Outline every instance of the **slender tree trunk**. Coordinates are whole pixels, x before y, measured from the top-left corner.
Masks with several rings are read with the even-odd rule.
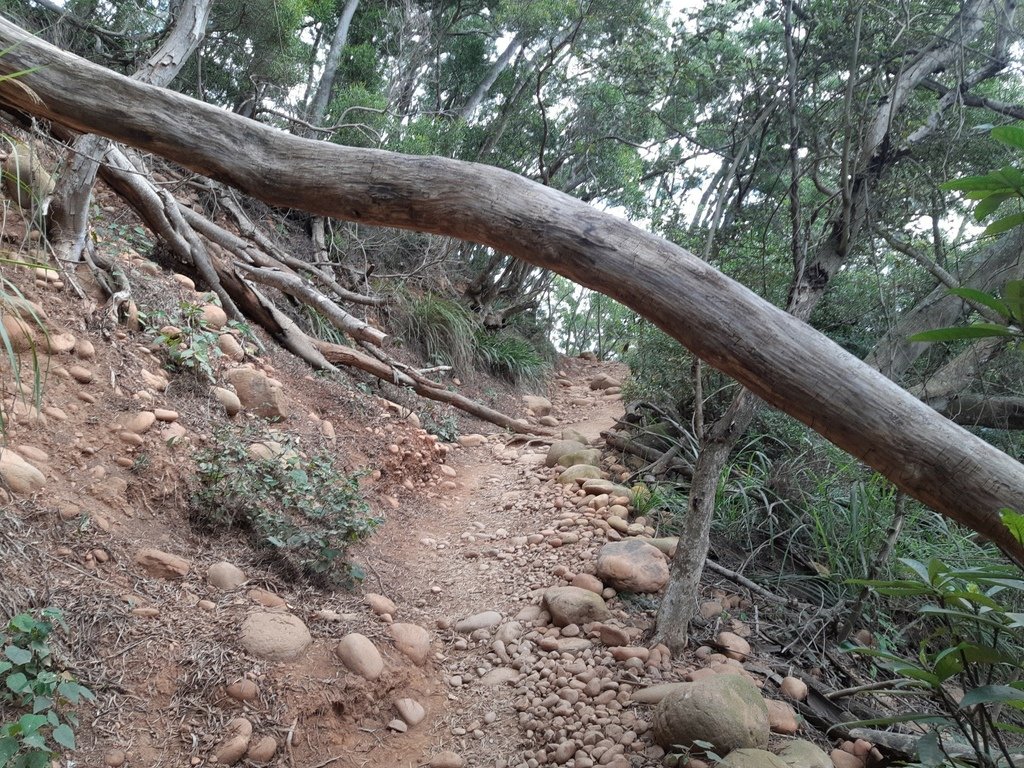
[[[1024,565],[1024,549],[1000,519],[1001,508],[1019,508],[1024,494],[1024,465],[952,423],[797,318],[787,314],[676,245],[558,192],[501,169],[435,157],[413,157],[301,139],[173,92],[136,82],[53,47],[0,17],[0,73],[27,71],[17,85],[0,81],[0,102],[79,130],[95,132],[152,151],[267,202],[368,224],[405,228],[473,241],[517,256],[612,297],[637,310],[706,361],[881,472],[910,495],[985,535],[1018,564]]]
[[[525,45],[525,36],[520,33],[515,36],[488,71],[465,104],[458,110],[457,115],[463,120],[468,122],[480,105],[490,89],[504,70],[508,67],[512,60]]]
[[[348,34],[351,22],[358,6],[359,0],[347,0],[339,19],[327,58],[323,75],[320,80],[307,115],[307,121],[314,125],[320,125],[325,117],[328,105],[332,94],[341,60],[342,53],[347,43]]]
[[[868,220],[870,195],[881,176],[894,162],[885,149],[892,121],[919,83],[933,72],[954,61],[966,44],[982,30],[986,13],[994,7],[992,0],[976,0],[965,5],[942,42],[921,52],[896,79],[887,96],[868,120],[866,133],[853,162],[854,173],[841,205],[830,217],[823,242],[806,258],[799,243],[794,243],[794,276],[787,303],[787,314],[807,322],[837,270],[846,262],[852,245]],[[707,490],[715,487],[733,449],[764,404],[744,389],[735,397],[726,414],[711,427],[695,466],[692,483],[698,492],[691,493],[686,524],[692,546],[678,548],[672,564],[672,577],[658,614],[655,638],[675,652],[687,647],[689,623],[695,610],[700,577],[709,546],[709,533],[715,510],[715,495]],[[792,26],[792,2],[786,5],[785,25],[788,71],[789,107],[794,110],[798,73]],[[709,255],[718,221],[717,208],[704,253]],[[798,134],[798,125],[791,114],[790,129]],[[851,71],[857,71],[855,43]],[[793,234],[800,233],[799,221],[794,219]],[[797,135],[789,137],[793,146],[799,146]]]
[[[48,228],[52,248],[58,260],[75,263],[80,261],[86,244],[89,210],[92,190],[101,159],[110,145],[110,140],[96,135],[85,134],[74,139],[67,169],[58,182],[51,207]],[[212,0],[183,0],[178,9],[177,17],[169,23],[169,32],[161,46],[139,69],[133,77],[139,81],[159,86],[169,85],[184,64],[201,43],[204,37]]]

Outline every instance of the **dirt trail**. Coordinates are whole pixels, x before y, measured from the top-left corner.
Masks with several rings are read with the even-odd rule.
[[[370,566],[364,589],[383,593],[400,606],[395,620],[418,623],[437,633],[435,663],[440,691],[426,722],[401,738],[363,744],[364,751],[337,765],[413,766],[422,764],[441,749],[462,754],[468,766],[518,766],[516,757],[531,746],[513,705],[517,689],[507,683],[487,684],[479,679],[503,666],[487,637],[479,641],[453,630],[458,620],[487,611],[497,611],[505,619],[513,618],[525,607],[539,603],[539,590],[565,582],[552,572],[559,564],[575,572],[591,560],[586,541],[578,546],[531,545],[525,541],[529,534],[553,535],[552,525],[560,515],[562,488],[550,482],[554,470],[543,467],[547,444],[507,446],[508,435],[495,433],[479,446],[457,449],[447,462],[457,470],[457,487],[448,498],[396,510],[363,551],[360,558]],[[559,426],[551,429],[558,437],[563,429],[575,429],[596,442],[601,430],[610,428],[623,411],[620,398],[589,390],[588,382],[600,372],[623,377],[625,367],[573,359],[562,367],[572,385],[553,385],[550,398]]]

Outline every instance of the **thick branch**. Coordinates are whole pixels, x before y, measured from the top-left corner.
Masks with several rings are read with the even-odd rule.
[[[632,306],[708,362],[881,472],[912,496],[994,540],[1016,563],[1024,565],[1024,549],[998,517],[1001,508],[1018,508],[1024,495],[1024,466],[951,422],[796,318],[786,314],[683,249],[565,195],[496,168],[433,157],[410,157],[376,150],[345,147],[293,137],[184,96],[126,79],[39,40],[0,18],[0,70],[32,70],[23,80],[44,102],[36,104],[24,89],[0,82],[0,101],[80,130],[98,132],[160,154],[275,205],[303,208],[320,215],[452,236],[484,244],[552,270]]]

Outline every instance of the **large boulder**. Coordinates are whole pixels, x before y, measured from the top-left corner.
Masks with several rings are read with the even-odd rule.
[[[557,460],[556,464],[567,468],[579,465],[584,465],[599,466],[601,461],[602,455],[600,450],[591,448],[581,448],[581,449],[562,454]]]
[[[638,593],[651,593],[660,591],[669,581],[669,567],[666,557],[658,548],[637,539],[627,539],[622,541],[606,544],[599,551],[596,564],[597,575],[603,583],[619,591]]]
[[[633,490],[625,486],[620,485],[604,479],[596,479],[592,480],[585,480],[582,485],[583,490],[589,495],[598,495],[607,494],[613,497],[627,497],[632,504],[634,499],[634,494]]]
[[[833,763],[829,756],[815,744],[804,740],[795,740],[790,742],[780,751],[778,756],[788,768],[833,768]]]
[[[717,754],[727,754],[736,749],[763,749],[767,747],[770,733],[767,707],[757,687],[748,678],[738,675],[716,675],[709,678],[687,684],[663,698],[655,708],[652,726],[655,742],[667,749],[676,744],[688,748],[700,741],[710,743]]]
[[[336,654],[347,669],[364,678],[372,681],[377,679],[383,671],[384,663],[379,651],[370,639],[360,633],[350,633],[341,639],[336,648]]]
[[[567,441],[574,441],[581,444],[582,447],[589,447],[591,440],[579,430],[572,428],[565,428],[562,432],[562,440]]]
[[[601,470],[596,466],[581,464],[569,468],[564,471],[557,477],[556,482],[563,485],[575,485],[590,479],[598,479],[603,477]]]
[[[264,418],[283,419],[287,417],[288,413],[282,385],[261,371],[249,368],[238,368],[227,371],[225,378],[234,388],[242,405],[246,410]]]
[[[256,612],[247,617],[241,626],[240,643],[251,655],[271,661],[287,662],[297,660],[313,641],[308,629],[302,620],[290,614],[281,612]]]
[[[552,411],[553,406],[551,402],[547,397],[528,395],[523,398],[527,408],[534,416],[539,417],[548,416]]]
[[[717,768],[790,768],[787,764],[775,755],[765,750],[757,749],[738,749],[729,753],[724,760],[717,764]]]
[[[580,625],[596,621],[603,621],[611,618],[611,614],[603,598],[590,590],[569,586],[548,588],[544,594],[544,602],[552,618],[552,623],[562,628],[571,624]]]
[[[406,656],[418,666],[422,666],[429,655],[431,639],[428,631],[419,625],[407,623],[392,623],[389,628],[397,649]]]
[[[574,440],[559,440],[553,442],[549,449],[545,459],[545,466],[552,467],[557,465],[562,456],[583,450],[587,447],[583,444]]]
[[[31,494],[40,490],[46,485],[46,479],[42,472],[10,448],[2,448],[0,452],[0,476],[11,491],[17,494]]]

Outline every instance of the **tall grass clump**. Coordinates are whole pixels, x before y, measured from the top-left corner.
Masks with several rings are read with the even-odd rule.
[[[477,358],[484,368],[516,385],[537,383],[542,379],[547,367],[547,363],[533,343],[511,331],[501,331],[493,332],[482,330],[475,337]]]
[[[461,371],[468,371],[474,367],[476,356],[476,339],[480,331],[479,322],[470,310],[457,302],[432,293],[426,293],[419,296],[408,294],[402,295],[397,303],[395,319],[398,332],[405,341],[420,352],[426,360],[439,364],[450,365]]]

